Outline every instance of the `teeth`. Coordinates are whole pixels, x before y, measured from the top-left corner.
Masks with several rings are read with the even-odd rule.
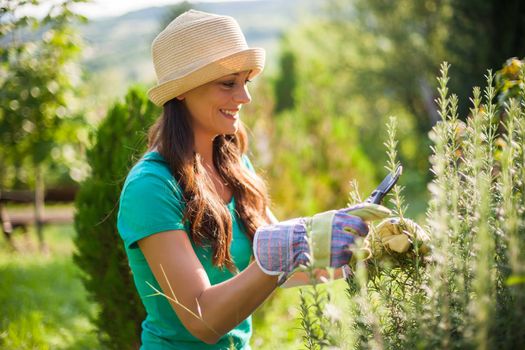
[[[236,112],[234,111],[225,110],[221,110],[222,112],[229,115],[234,116],[236,115]]]

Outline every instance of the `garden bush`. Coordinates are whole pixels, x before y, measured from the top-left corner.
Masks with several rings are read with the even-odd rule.
[[[494,76],[489,70],[486,89],[474,88],[469,116],[464,123],[458,117],[458,98],[448,91],[448,64],[442,64],[437,103],[441,119],[429,134],[432,144],[431,169],[434,177],[428,187],[431,197],[424,226],[431,237],[431,254],[424,258],[416,244],[410,257],[391,252],[387,259],[375,258],[357,263],[348,281],[347,302],[339,314],[332,311],[336,308],[329,288],[307,287],[302,293],[300,310],[306,348],[311,349],[333,346],[346,349],[494,349],[516,349],[525,347],[525,182],[525,105],[524,62],[513,58]],[[387,147],[389,158],[387,168],[391,171],[396,167],[396,119],[391,119]],[[406,206],[403,200],[401,187],[393,190],[391,204],[396,215],[403,216]],[[358,193],[352,193],[351,200],[358,200]]]
[[[99,312],[94,321],[102,344],[113,349],[138,349],[140,342],[141,323],[145,316],[145,312],[135,289],[124,249],[116,227],[116,220],[120,192],[128,171],[145,150],[147,142],[147,129],[161,112],[146,97],[145,93],[140,88],[130,88],[124,103],[117,103],[112,107],[93,135],[93,147],[88,151],[87,158],[92,173],[81,185],[76,201],[75,227],[77,232],[75,242],[77,249],[74,259],[77,265],[84,271],[83,282],[91,298],[99,307]]]

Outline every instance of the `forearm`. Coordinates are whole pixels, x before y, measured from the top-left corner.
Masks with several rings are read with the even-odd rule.
[[[255,309],[261,305],[274,290],[277,285],[277,276],[270,276],[261,271],[257,264],[253,262],[243,271],[234,277],[221,283],[206,288],[197,299],[204,323],[210,327],[202,330],[207,331],[210,338],[218,338],[228,332],[254,312]],[[208,328],[214,329],[214,332]]]

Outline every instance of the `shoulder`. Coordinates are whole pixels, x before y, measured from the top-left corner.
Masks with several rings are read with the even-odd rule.
[[[173,178],[168,165],[164,159],[159,153],[155,152],[148,152],[133,166],[128,175],[126,181],[127,182],[133,181],[141,178],[150,176],[168,180]]]
[[[142,213],[149,213],[154,214],[162,212],[176,211],[180,213],[184,210],[185,204],[181,187],[172,174],[167,164],[158,153],[152,152],[146,154],[132,169],[128,175],[124,184],[120,197],[120,212],[128,212],[133,214]]]
[[[132,168],[127,177],[123,187],[122,194],[126,194],[129,192],[138,192],[138,194],[142,193],[146,195],[149,191],[162,189],[162,192],[175,194],[178,196],[182,194],[180,186],[172,174],[167,164],[160,154],[153,152],[149,152],[144,155]]]

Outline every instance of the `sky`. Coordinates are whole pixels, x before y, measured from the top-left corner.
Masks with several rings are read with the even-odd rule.
[[[93,0],[89,3],[85,4],[78,4],[74,7],[80,13],[91,19],[115,16],[120,15],[135,10],[148,7],[160,6],[179,3],[182,0]],[[238,1],[240,0],[200,0],[196,1],[189,1],[192,2],[217,2]],[[45,14],[48,9],[42,8],[37,11],[36,15]],[[52,0],[56,3],[60,3],[62,1],[56,0]],[[255,0],[247,0],[251,2]]]

